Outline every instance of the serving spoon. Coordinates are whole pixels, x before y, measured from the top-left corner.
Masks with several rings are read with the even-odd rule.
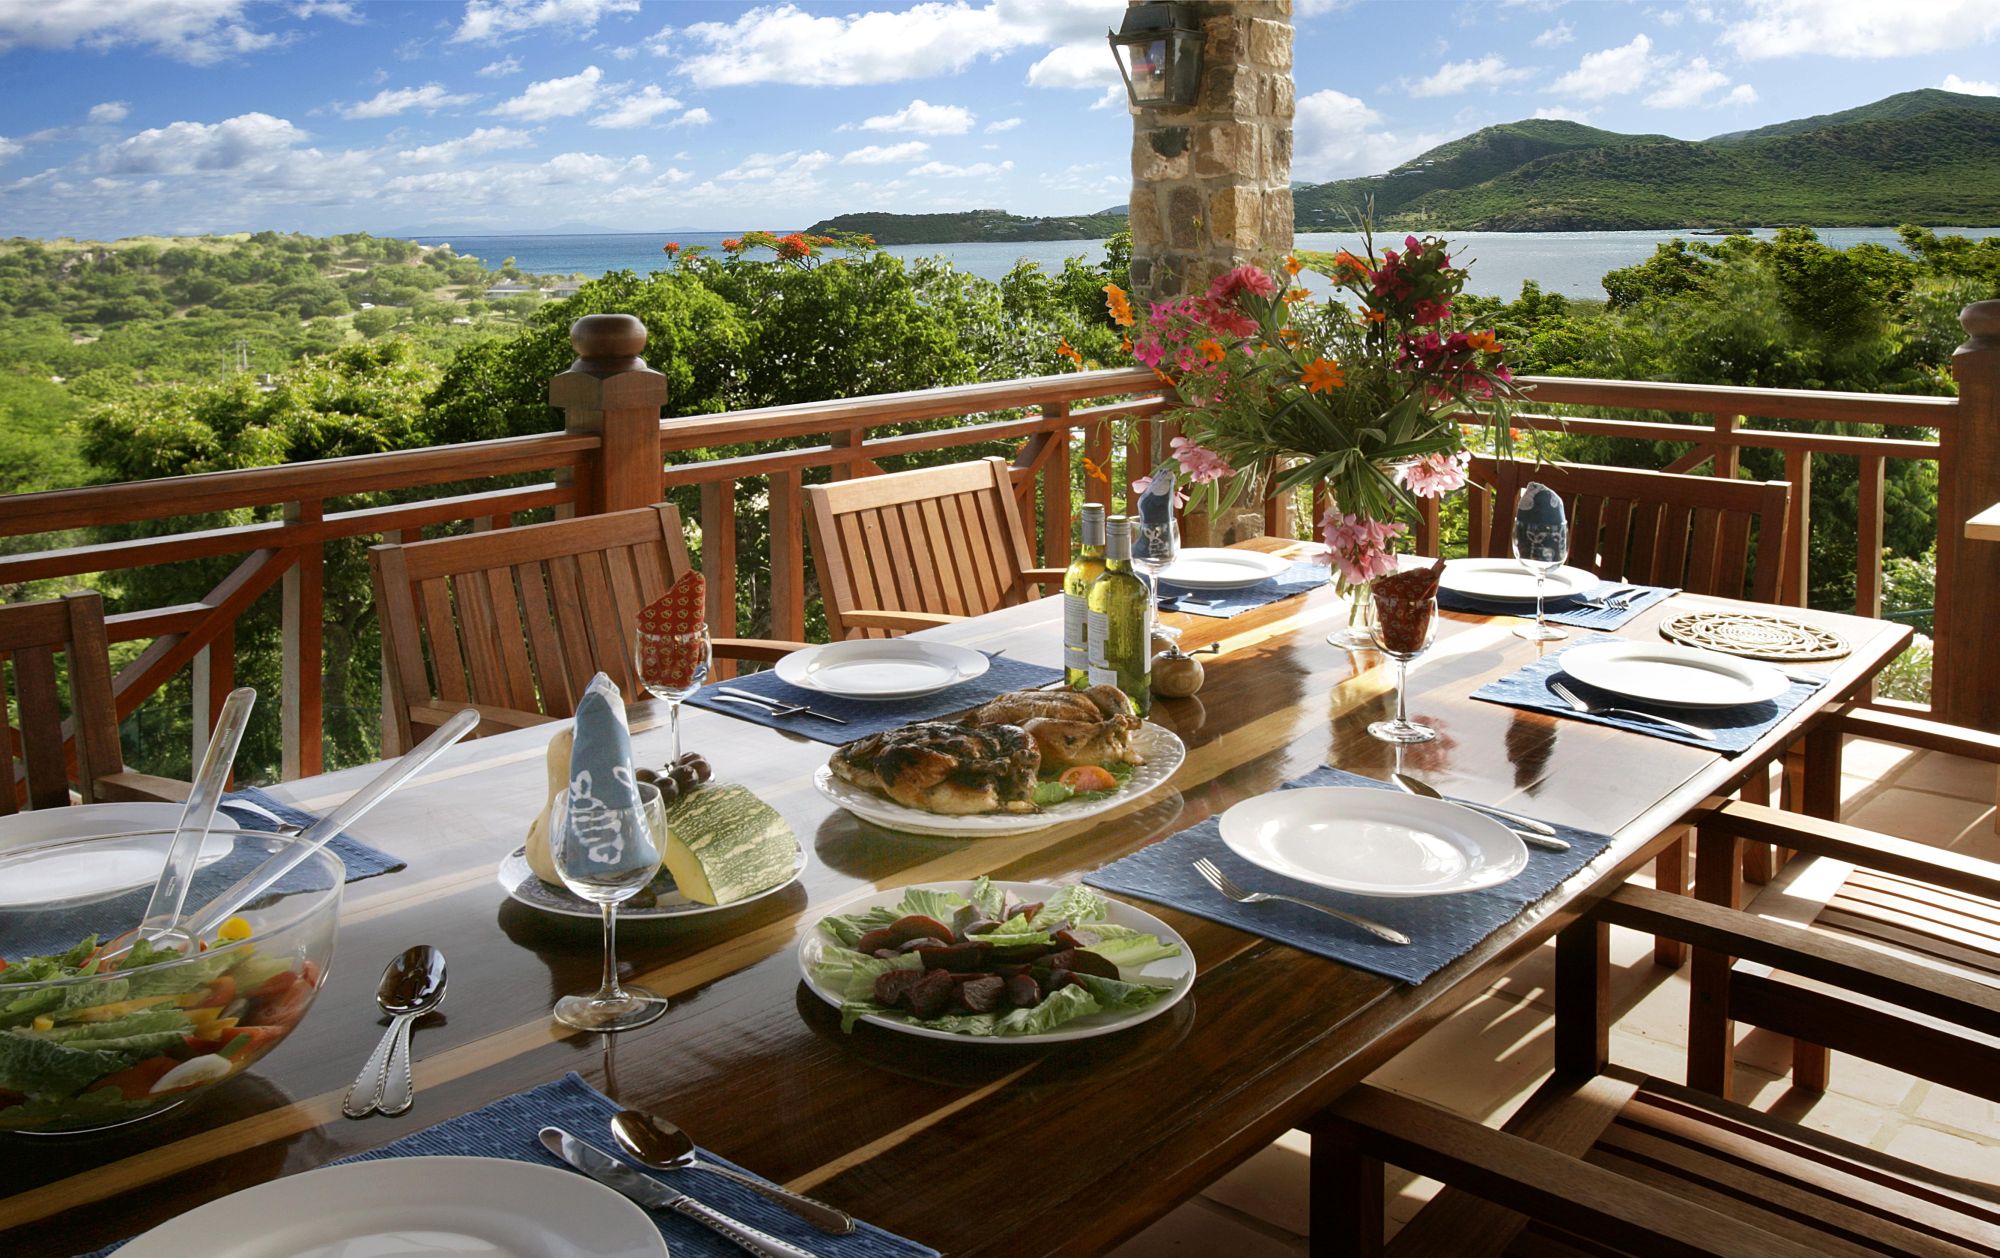
[[[833,1207],[771,1183],[698,1158],[692,1138],[671,1122],[657,1116],[634,1110],[624,1110],[613,1117],[610,1123],[614,1139],[623,1150],[648,1167],[659,1170],[698,1169],[721,1175],[756,1191],[787,1208],[823,1232],[836,1235],[849,1235],[856,1229],[853,1217]]]
[[[392,1020],[344,1099],[341,1110],[350,1118],[361,1118],[374,1111],[392,1115],[406,1111],[412,1102],[414,1089],[409,1048],[412,1023],[440,1005],[446,990],[446,963],[442,951],[428,944],[409,948],[385,966],[376,995],[378,1004]]]

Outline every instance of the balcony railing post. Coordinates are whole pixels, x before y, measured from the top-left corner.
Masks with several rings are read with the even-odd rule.
[[[1940,461],[1938,587],[1950,596],[1936,600],[1935,641],[1933,707],[1945,720],[1989,731],[2000,731],[2000,663],[1984,639],[2000,620],[2000,543],[1969,539],[1963,534],[1969,517],[2000,497],[2000,299],[1968,304],[1959,317],[1969,339],[1955,351],[1951,364],[1958,389],[1958,412],[1949,457]]]
[[[600,435],[602,446],[578,471],[576,512],[580,514],[596,514],[649,506],[659,501],[662,493],[661,412],[667,397],[664,375],[650,368],[640,355],[648,337],[643,322],[629,314],[601,314],[582,317],[572,325],[571,339],[578,356],[568,369],[551,379],[550,404],[565,412],[567,432]]]

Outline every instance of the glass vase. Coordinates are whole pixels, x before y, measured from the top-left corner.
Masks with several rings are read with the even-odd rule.
[[[1373,649],[1376,645],[1372,582],[1350,582],[1336,573],[1334,580],[1336,592],[1343,600],[1346,614],[1344,622],[1329,635],[1327,641],[1331,644],[1352,650]]]

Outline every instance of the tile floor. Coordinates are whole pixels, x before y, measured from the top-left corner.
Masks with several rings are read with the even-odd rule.
[[[2000,1185],[2000,1106],[1837,1053],[1828,1091],[1818,1096],[1793,1092],[1780,1071],[1789,1065],[1788,1041],[1750,1030],[1739,1049],[1737,1098],[1847,1139],[1987,1184]],[[1374,1075],[1371,1080],[1498,1126],[1547,1077],[1553,1021],[1550,994],[1552,943]],[[1292,1258],[1306,1253],[1308,1137],[1296,1130],[1262,1151],[1165,1219],[1115,1251],[1111,1258],[1214,1258]],[[1984,762],[1852,740],[1843,758],[1845,820],[2000,862],[2000,834],[1995,831],[1995,770]],[[1610,1042],[1614,1061],[1670,1079],[1682,1079],[1687,993],[1684,975],[1653,966],[1649,939],[1618,929],[1613,935],[1614,1000],[1621,1013]],[[1391,1227],[1413,1215],[1437,1188],[1436,1182],[1404,1176],[1389,1183]]]

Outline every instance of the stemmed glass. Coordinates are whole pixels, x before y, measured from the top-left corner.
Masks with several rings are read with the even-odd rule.
[[[679,727],[680,704],[699,689],[708,678],[712,663],[712,647],[707,626],[703,623],[686,632],[651,632],[642,627],[636,633],[635,650],[639,679],[648,692],[668,704],[672,751],[671,764],[680,764],[682,750]]]
[[[1435,593],[1421,600],[1400,599],[1381,587],[1375,591],[1376,626],[1375,647],[1396,662],[1396,714],[1393,720],[1377,721],[1368,725],[1368,732],[1377,739],[1398,745],[1433,741],[1437,736],[1435,729],[1409,721],[1407,710],[1407,665],[1429,649],[1435,637],[1437,614]]]
[[[1152,632],[1172,641],[1179,640],[1179,630],[1159,624],[1160,599],[1159,588],[1161,573],[1178,558],[1179,542],[1177,526],[1169,503],[1164,520],[1148,520],[1141,516],[1134,516],[1132,523],[1132,564],[1146,575],[1149,594],[1149,623]]]
[[[1559,495],[1539,482],[1531,482],[1520,492],[1513,526],[1512,547],[1515,558],[1535,573],[1536,581],[1536,616],[1534,624],[1518,626],[1514,631],[1517,636],[1532,641],[1550,641],[1566,639],[1566,632],[1546,621],[1544,593],[1547,576],[1567,561],[1570,544],[1569,528],[1563,503]]]
[[[553,1016],[565,1025],[587,1031],[616,1032],[644,1025],[664,1015],[668,1001],[647,989],[620,985],[615,949],[616,905],[635,895],[652,880],[660,868],[665,830],[664,806],[657,786],[643,782],[619,783],[636,788],[639,808],[616,807],[595,795],[589,773],[581,773],[557,797],[552,823],[552,853],[558,876],[572,893],[600,906],[602,912],[604,964],[600,988],[592,994],[563,996],[556,1004]],[[613,772],[629,775],[628,767]]]

